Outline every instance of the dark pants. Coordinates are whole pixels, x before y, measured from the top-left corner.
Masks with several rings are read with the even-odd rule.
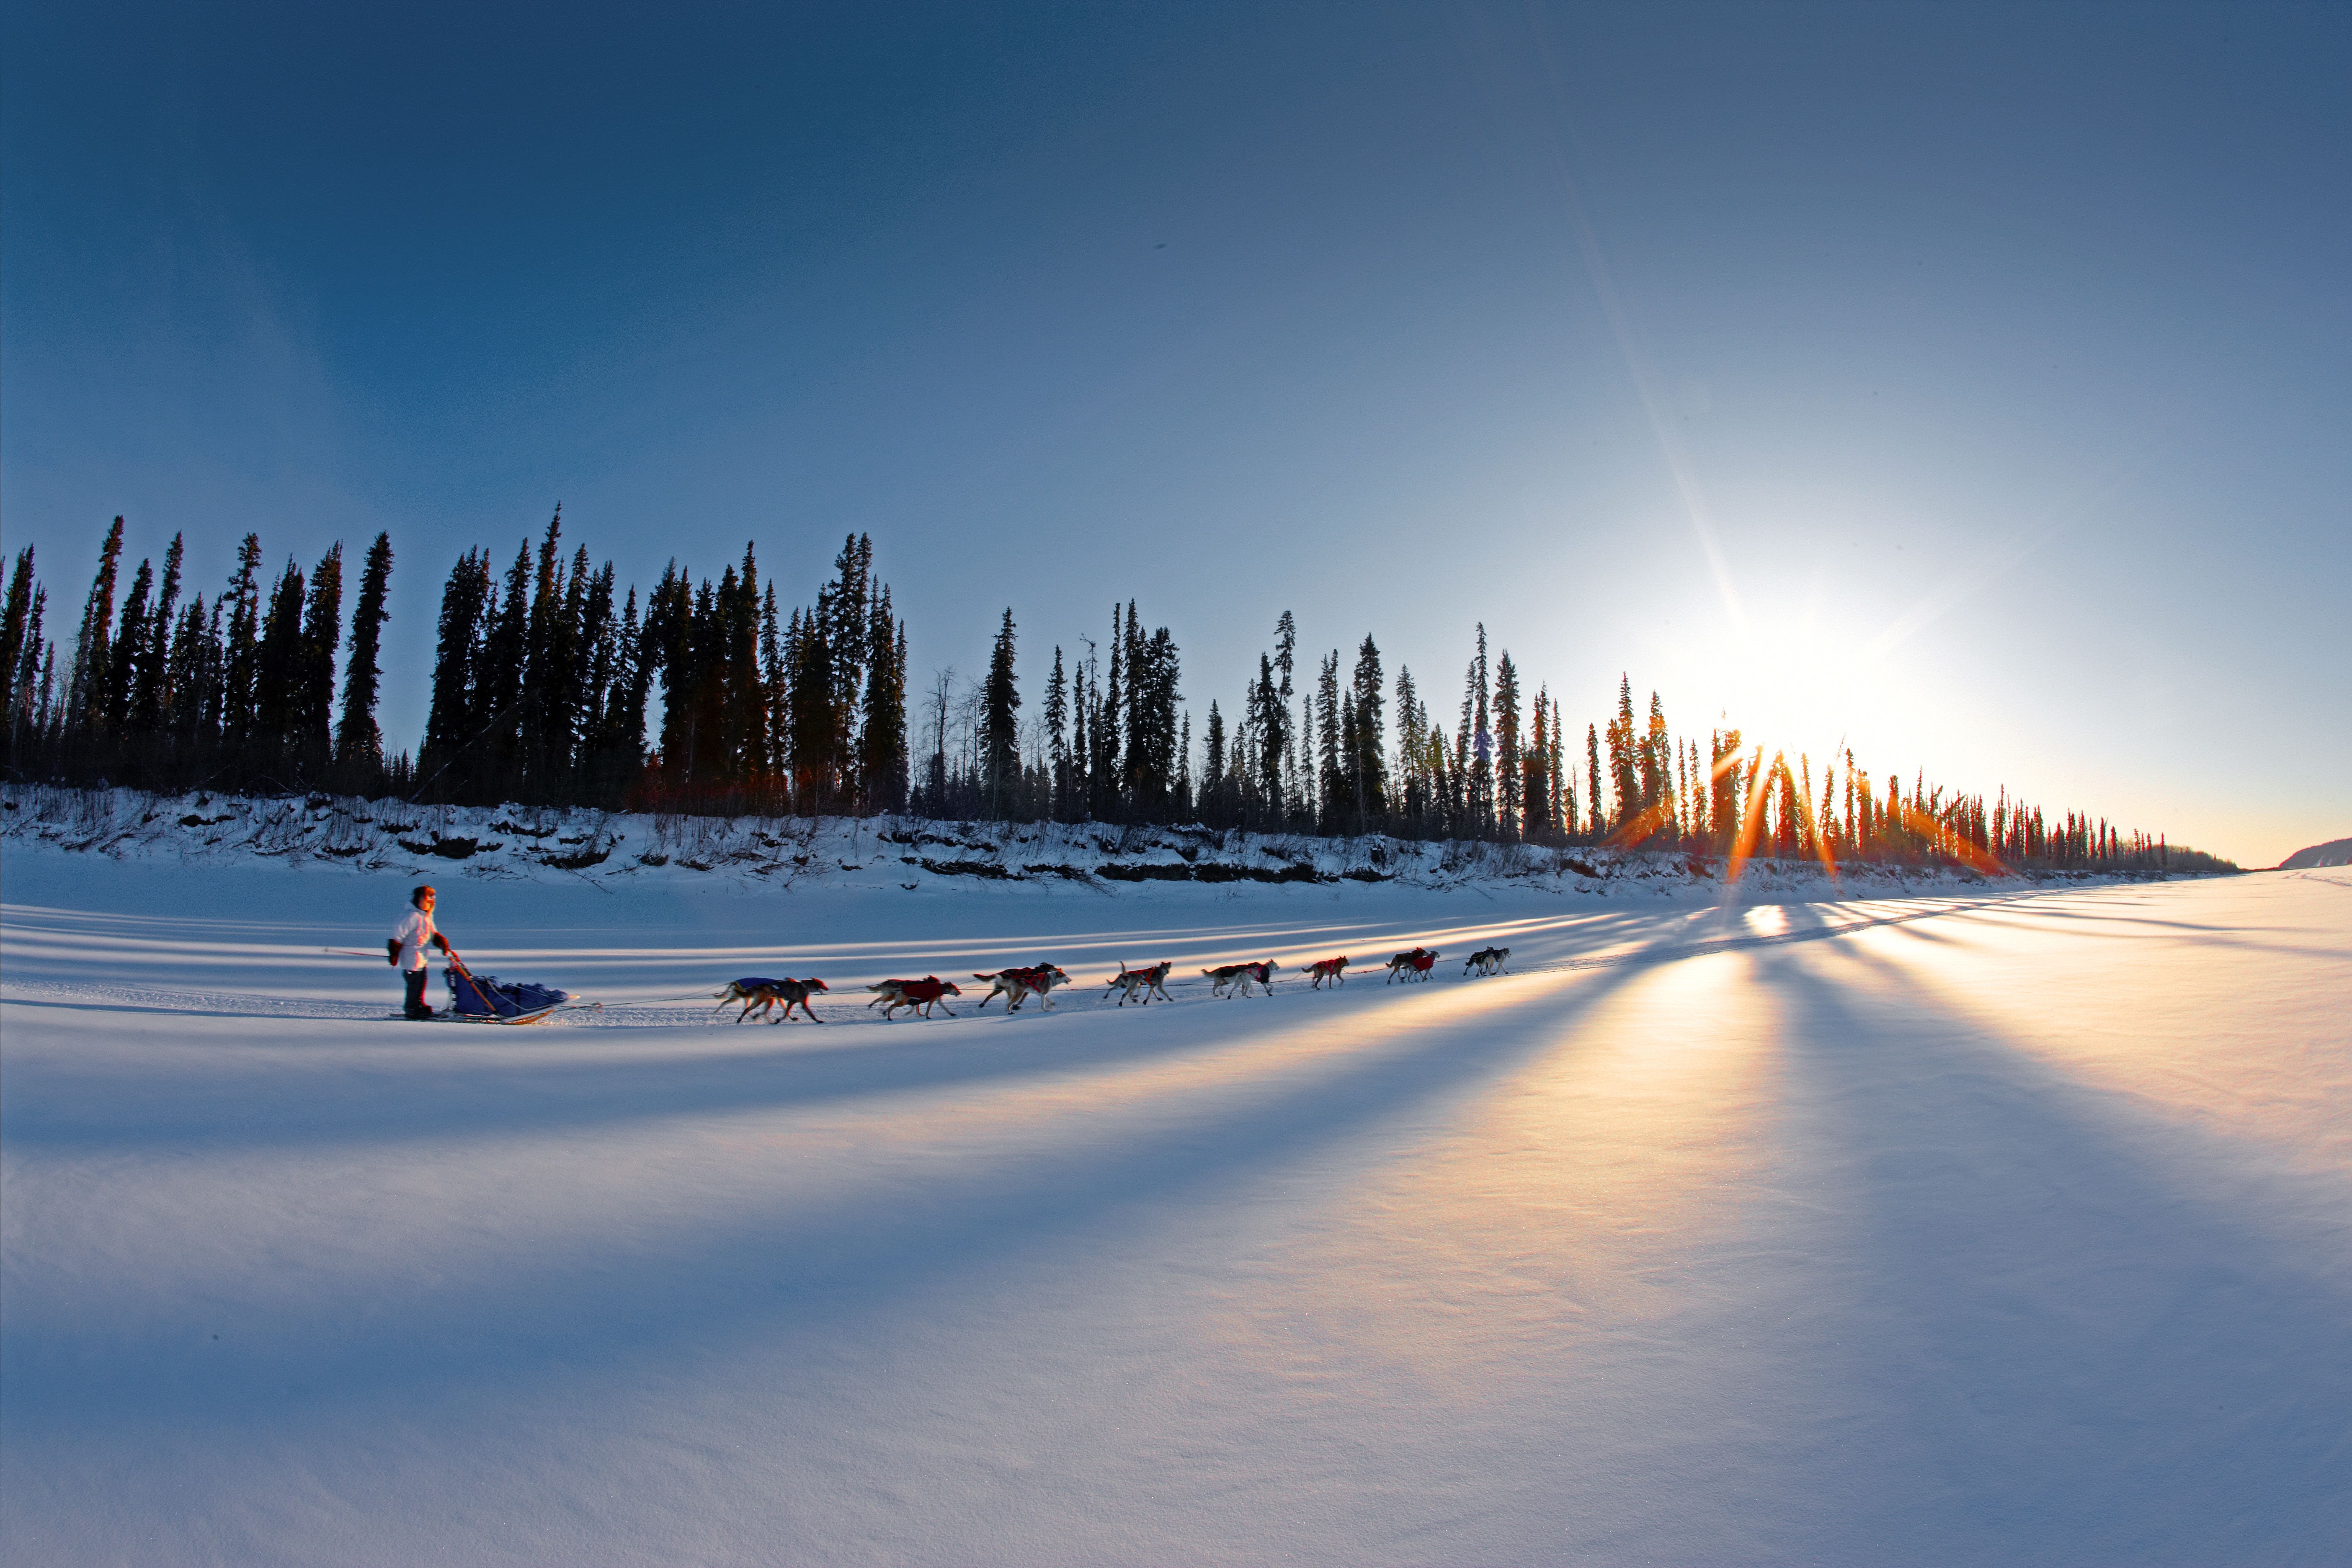
[[[432,1016],[432,1010],[426,1005],[425,995],[429,971],[423,967],[403,973],[405,993],[404,1014],[411,1019]]]

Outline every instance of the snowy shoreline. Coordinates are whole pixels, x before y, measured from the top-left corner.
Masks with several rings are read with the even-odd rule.
[[[13,854],[34,848],[194,865],[257,864],[484,880],[698,885],[726,881],[748,890],[857,889],[897,896],[963,895],[1000,888],[1102,897],[1141,887],[1227,899],[1262,892],[1383,888],[1670,900],[1680,904],[1803,902],[2189,879],[2201,873],[2031,868],[1995,877],[1956,866],[1850,865],[1833,873],[1813,860],[1750,859],[1732,883],[1722,858],[1672,851],[1263,833],[1188,826],[934,821],[917,817],[708,817],[544,808],[431,806],[320,795],[265,798],[12,785],[0,787],[0,839]]]

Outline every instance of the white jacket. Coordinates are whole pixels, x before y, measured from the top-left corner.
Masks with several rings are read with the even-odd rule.
[[[421,970],[426,966],[425,949],[437,932],[431,915],[413,908],[395,928],[394,938],[401,942],[398,966],[403,972]]]

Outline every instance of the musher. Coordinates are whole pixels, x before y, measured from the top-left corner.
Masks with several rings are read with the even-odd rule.
[[[433,914],[436,900],[436,889],[428,885],[412,889],[410,912],[403,918],[387,943],[388,961],[402,971],[405,987],[404,1017],[413,1020],[427,1020],[437,1016],[436,1011],[426,1004],[425,995],[427,974],[425,947],[438,948],[446,959],[450,952],[447,942],[436,928]]]

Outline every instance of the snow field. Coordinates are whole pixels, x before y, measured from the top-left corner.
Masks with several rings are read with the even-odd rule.
[[[980,886],[967,895],[444,880],[446,924],[477,969],[584,989],[608,1010],[506,1031],[386,1023],[393,972],[316,950],[380,945],[406,879],[109,859],[9,847],[0,931],[1,1547],[38,1563],[1259,1562],[2330,1562],[2352,1533],[2352,879],[2331,873],[1870,902],[1591,910],[1549,898],[1382,887],[1141,888],[1109,900]],[[1054,957],[1083,982],[1160,955],[1179,960],[1179,1004],[1115,1009],[1076,985],[1050,1015],[874,1024],[844,984]],[[826,975],[825,1027],[709,1025],[709,1004],[663,1000],[759,972]],[[1290,966],[1339,950],[1379,958],[1423,941],[1446,953],[1432,984],[1310,993]],[[1208,1002],[1200,966],[1266,955],[1286,965],[1273,998]],[[1513,975],[1465,983],[1458,961],[1491,941],[1514,948]]]

